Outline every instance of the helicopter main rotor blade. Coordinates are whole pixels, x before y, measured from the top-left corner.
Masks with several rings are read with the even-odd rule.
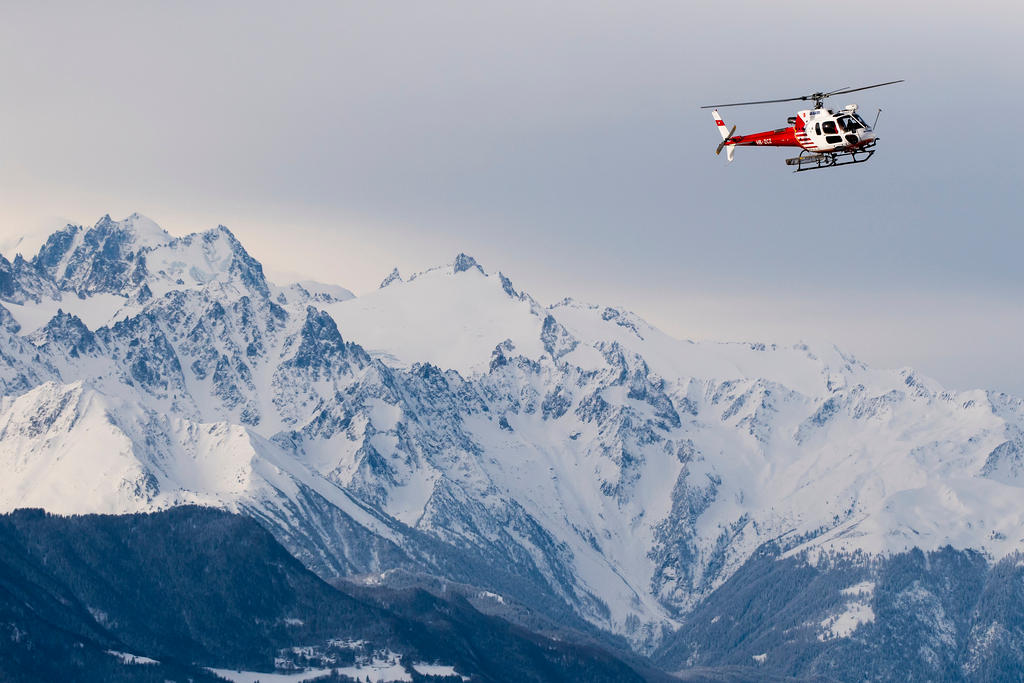
[[[700,108],[706,109],[709,108],[715,108],[737,106],[784,102],[806,99],[805,97],[793,97],[795,98],[776,99],[770,100],[734,103],[713,105],[701,106]]]
[[[897,83],[904,82],[904,79],[872,85],[855,88],[844,87],[834,91],[828,92],[819,92],[797,97],[756,101],[711,105],[701,106],[702,109],[752,105],[787,102],[794,101],[813,101],[818,102],[834,95],[850,93]]]
[[[844,94],[858,91],[866,89],[874,88],[897,83],[904,82],[905,79],[898,80],[851,89],[849,88],[842,89],[828,93],[826,96],[832,96],[840,94]]]

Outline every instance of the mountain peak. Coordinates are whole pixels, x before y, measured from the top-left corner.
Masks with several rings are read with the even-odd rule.
[[[144,270],[144,262],[140,257],[141,251],[150,250],[173,241],[173,237],[151,220],[135,212],[121,221],[113,221],[108,213],[100,218],[92,228],[85,230],[80,226],[70,225],[50,235],[31,262],[37,271],[50,278],[61,290],[74,292],[82,296],[100,292],[120,293],[126,288],[137,284]]]
[[[83,228],[78,225],[68,224],[64,227],[50,234],[37,253],[32,262],[36,267],[49,272],[54,271],[58,265],[79,240]]]
[[[248,291],[263,297],[269,296],[269,289],[261,264],[248,253],[240,241],[226,226],[220,225],[214,228],[180,237],[145,253],[145,269],[154,277],[149,281],[154,294],[158,297],[175,288],[200,288],[217,283],[221,286],[226,285],[237,293]]]
[[[382,289],[397,281],[398,282],[403,282],[402,276],[400,274],[399,270],[396,266],[391,272],[379,285],[379,289]]]
[[[173,239],[171,235],[152,220],[136,212],[120,221],[114,221],[108,213],[98,220],[94,227],[85,233],[85,238],[87,242],[91,240],[97,243],[111,235],[116,235],[119,239],[136,248],[153,247],[168,243]]]
[[[228,237],[237,241],[237,239],[234,234],[229,228],[222,224],[218,224],[211,232],[221,233]]]
[[[0,254],[0,300],[22,305],[27,301],[39,302],[44,298],[59,298],[56,288],[52,282],[42,275],[18,253],[12,263]]]
[[[490,277],[475,258],[460,251],[453,261],[447,264],[434,266],[414,273],[406,279],[401,281],[410,283],[424,277],[445,277],[475,270],[486,278]],[[395,281],[393,277],[397,272],[397,268],[382,282],[381,287],[385,286],[384,282],[390,284]]]
[[[475,268],[482,274],[486,275],[486,273],[474,258],[464,253],[459,253],[456,257],[454,263],[453,262],[454,273],[464,272]]]
[[[154,221],[136,211],[119,223],[120,227],[134,236],[134,244],[138,247],[154,247],[169,243],[173,239],[172,235],[162,228]]]

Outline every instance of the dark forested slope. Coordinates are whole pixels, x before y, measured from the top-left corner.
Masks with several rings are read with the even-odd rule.
[[[0,516],[0,680],[141,680],[205,676],[195,665],[273,671],[276,659],[302,664],[345,663],[345,643],[358,643],[359,652],[386,651],[400,654],[404,663],[443,662],[478,680],[641,680],[641,676],[619,660],[595,648],[583,648],[542,638],[480,613],[461,600],[446,601],[421,591],[387,594],[388,609],[363,595],[357,598],[331,586],[307,570],[253,520],[210,509],[183,506],[159,513],[113,516],[95,515],[60,517],[32,509]],[[159,665],[126,664],[113,651],[159,660]],[[288,653],[297,646],[305,648],[301,662]]]

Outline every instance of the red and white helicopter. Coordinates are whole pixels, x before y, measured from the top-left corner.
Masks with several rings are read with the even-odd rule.
[[[857,104],[851,104],[838,111],[824,108],[824,100],[830,97],[902,82],[900,80],[856,88],[844,88],[829,92],[818,92],[800,97],[703,106],[702,109],[714,109],[713,115],[723,139],[716,149],[716,156],[725,148],[728,160],[732,162],[736,146],[757,146],[798,147],[802,150],[797,157],[786,159],[786,164],[797,167],[796,172],[865,162],[871,158],[878,139],[873,130],[878,118],[870,127],[857,112]],[[735,135],[736,125],[729,131],[717,110],[722,107],[754,105],[790,101],[814,101],[814,109],[799,111],[796,116],[788,118],[789,127],[747,135]]]

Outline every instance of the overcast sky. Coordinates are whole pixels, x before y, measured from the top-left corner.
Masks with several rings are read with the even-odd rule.
[[[140,211],[177,235],[225,223],[266,267],[369,291],[396,265],[407,275],[466,252],[547,303],[566,296],[629,308],[679,337],[776,341],[829,340],[877,367],[915,366],[951,388],[991,387],[1024,396],[1024,221],[1019,112],[1024,110],[1024,10],[1018,2],[651,2],[593,2],[55,3],[5,1],[0,13],[0,245],[19,235]],[[901,78],[907,82],[836,99],[836,107],[856,101],[869,121],[881,107],[879,153],[866,165],[795,175],[784,165],[785,149],[739,149],[732,165],[712,153],[720,138],[703,104],[786,97]],[[728,124],[746,133],[783,126],[796,107],[779,104],[722,110]]]

